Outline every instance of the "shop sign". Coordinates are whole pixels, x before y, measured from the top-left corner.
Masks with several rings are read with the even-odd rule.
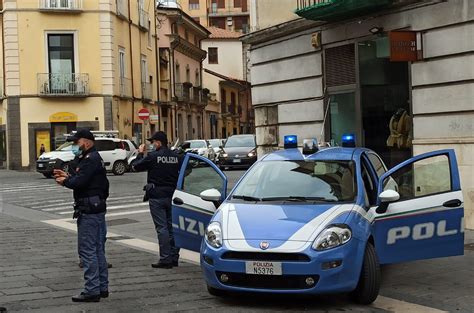
[[[74,122],[78,122],[78,118],[76,114],[68,112],[59,112],[52,114],[49,118],[49,122],[54,123]]]
[[[157,115],[152,115],[154,114],[150,115],[150,120],[151,122],[155,122],[159,120],[159,116]]]
[[[390,61],[395,62],[403,62],[418,61],[417,32],[413,31],[392,31],[389,33],[390,49]]]

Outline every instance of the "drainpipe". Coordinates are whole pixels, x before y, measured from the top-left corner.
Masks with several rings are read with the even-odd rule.
[[[134,101],[135,103],[134,84],[134,80],[133,59],[133,54],[132,37],[132,33],[131,35],[132,30],[131,9],[131,3],[130,1],[128,2],[129,6],[129,13],[128,11],[129,19],[129,36],[130,56],[131,77],[132,107],[132,138],[134,135],[134,130],[135,118],[134,111],[135,113],[135,108]]]
[[[157,5],[154,5],[154,25],[155,41],[154,39],[155,45],[155,57],[156,67],[157,95],[157,101],[158,121],[158,130],[161,130],[162,121],[162,115],[160,101],[161,80],[160,71],[160,63],[158,45],[158,37],[156,21],[157,21]]]

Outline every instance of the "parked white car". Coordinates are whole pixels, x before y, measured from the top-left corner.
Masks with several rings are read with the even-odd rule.
[[[208,141],[212,147],[214,151],[216,156],[214,161],[217,162],[219,158],[221,150],[222,150],[221,147],[223,147],[225,143],[225,140],[223,139],[209,139]]]
[[[216,154],[211,144],[206,140],[188,140],[183,143],[183,147],[184,146],[190,145],[188,146],[190,147],[185,150],[187,152],[191,152],[199,155],[211,160],[214,161],[216,157]]]
[[[96,137],[95,146],[104,161],[105,166],[107,171],[111,172],[115,175],[123,175],[128,169],[128,159],[134,152],[137,149],[135,144],[129,140],[125,140],[114,138]],[[45,153],[40,156],[36,163],[37,172],[41,173],[48,178],[52,176],[55,165],[61,168],[65,171],[68,171],[69,162],[73,160],[74,156],[71,150],[72,146],[72,142],[66,142],[55,151]]]

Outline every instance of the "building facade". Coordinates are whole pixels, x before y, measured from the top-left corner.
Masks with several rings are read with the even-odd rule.
[[[337,145],[341,144],[341,136],[346,133],[355,134],[357,145],[371,148],[380,154],[389,167],[419,153],[451,147],[456,150],[464,194],[466,227],[474,228],[474,124],[473,94],[474,90],[474,2],[466,0],[445,1],[382,1],[378,2],[360,1],[361,6],[335,8],[330,4],[323,7],[313,1],[299,1],[299,13],[307,18],[292,21],[251,34],[244,38],[244,42],[251,44],[252,101],[256,112],[257,141],[259,154],[282,147],[285,134],[297,134],[300,139],[311,137]]]
[[[250,14],[249,10],[250,0],[177,0],[179,7],[185,12],[202,25],[206,27],[216,27],[232,31],[243,33],[249,32],[250,20]]]
[[[242,34],[214,27],[209,27],[210,34],[209,38],[203,41],[202,46],[207,53],[207,57],[203,64],[204,68],[203,79],[203,83],[210,91],[211,98],[214,100],[213,105],[209,105],[206,111],[206,129],[212,137],[226,138],[230,135],[252,132],[253,127],[253,123],[250,116],[253,112],[250,103],[250,85],[244,79],[244,65],[243,46],[239,38]]]
[[[295,19],[300,17],[294,13],[295,7],[295,0],[250,0],[250,31],[253,32],[273,26],[282,23]]]
[[[122,137],[132,138],[139,143],[159,126],[157,120],[145,124],[138,118],[137,111],[141,108],[147,108],[151,112],[157,112],[157,100],[156,31],[154,15],[155,6],[153,0],[128,1],[124,0],[106,0],[90,1],[72,0],[66,1],[44,0],[2,0],[2,33],[2,66],[4,89],[0,107],[0,156],[11,169],[33,167],[42,143],[48,151],[55,149],[65,141],[64,134],[81,127],[97,130],[119,130]]]
[[[157,10],[157,19],[159,31],[158,36],[158,43],[161,79],[160,80],[160,105],[161,127],[168,133],[170,138],[174,141],[178,139],[181,141],[191,139],[205,138],[204,129],[205,109],[208,103],[208,90],[203,87],[202,77],[203,61],[206,57],[206,52],[201,47],[201,42],[209,36],[209,32],[201,25],[194,20],[188,15],[178,8],[161,6]]]

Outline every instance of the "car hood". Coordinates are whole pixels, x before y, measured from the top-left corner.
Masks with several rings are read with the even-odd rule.
[[[227,152],[228,156],[242,155],[241,156],[245,155],[245,156],[251,151],[255,149],[255,147],[227,147],[229,148],[224,147],[223,149],[226,154]]]
[[[47,152],[42,154],[39,159],[40,160],[50,159],[51,160],[56,159],[60,159],[64,161],[72,160],[74,158],[74,154],[70,151],[54,151],[50,152]]]
[[[285,242],[286,241],[302,241],[304,242],[313,241],[315,236],[331,221],[345,212],[351,211],[355,204],[297,204],[279,205],[263,204],[227,203],[222,208],[222,223],[224,239],[229,240],[244,240],[248,242],[253,241],[269,240]]]

